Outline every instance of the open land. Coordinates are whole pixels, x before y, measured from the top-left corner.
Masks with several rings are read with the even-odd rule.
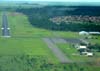
[[[10,37],[1,37],[5,35],[2,35],[3,32],[2,29],[0,31],[0,67],[0,71],[38,71],[67,71],[65,70],[72,71],[95,71],[93,70],[99,71],[100,69],[100,63],[99,65],[100,59],[100,54],[99,52],[95,52],[96,55],[92,57],[88,57],[86,56],[80,55],[78,51],[74,48],[73,44],[77,44],[81,42],[80,38],[81,39],[85,37],[86,36],[80,36],[77,31],[63,31],[57,30],[58,28],[55,30],[50,30],[50,28],[45,28],[44,26],[40,25],[40,29],[38,25],[34,25],[30,23],[29,16],[31,16],[23,13],[12,11],[7,11],[6,13],[7,17],[8,25],[10,29],[9,31],[10,33]],[[96,43],[100,44],[100,36],[94,36],[98,38],[99,39],[91,39],[85,40],[92,43]],[[0,28],[3,28],[2,27],[2,17],[4,12],[1,11],[0,14]],[[39,20],[41,21],[41,16]],[[34,24],[38,24],[37,22]],[[37,13],[36,17],[38,15]],[[46,27],[48,27],[47,25]],[[42,26],[42,29],[41,27]]]

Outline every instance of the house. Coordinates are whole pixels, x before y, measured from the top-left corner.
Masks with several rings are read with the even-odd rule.
[[[88,48],[86,47],[88,46],[82,45],[77,45],[79,44],[75,45],[75,47],[80,53],[80,55],[84,55],[90,57],[94,56],[93,55],[93,52],[90,52]]]
[[[89,56],[93,56],[93,53],[92,52],[88,52],[87,55],[87,56],[91,57]]]
[[[86,52],[82,52],[81,54],[89,57],[93,56],[93,54],[94,53],[90,52],[84,51]]]
[[[79,35],[89,35],[89,33],[85,31],[81,31],[80,33],[79,31]]]
[[[87,46],[80,46],[76,49],[87,49]]]
[[[79,32],[79,35],[100,35],[100,32],[90,32],[83,31]]]

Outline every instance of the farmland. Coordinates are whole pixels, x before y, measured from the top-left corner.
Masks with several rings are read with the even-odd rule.
[[[80,39],[86,37],[84,36],[80,36],[78,32],[77,31],[67,30],[67,32],[64,28],[64,30],[60,29],[62,28],[61,25],[56,25],[52,22],[49,21],[49,17],[51,17],[52,16],[47,16],[48,14],[50,15],[50,13],[46,13],[46,16],[45,13],[44,12],[45,8],[42,12],[41,8],[34,8],[36,10],[31,10],[31,8],[27,7],[22,8],[21,6],[22,9],[14,8],[17,10],[11,11],[13,10],[9,11],[7,8],[6,15],[7,13],[8,22],[10,30],[10,38],[3,37],[2,35],[2,30],[0,30],[0,39],[0,71],[67,71],[95,71],[93,70],[99,71],[100,69],[100,63],[99,65],[100,59],[100,52],[95,52],[96,55],[92,57],[88,57],[83,55],[80,55],[78,51],[75,49],[73,44],[79,43],[79,41]],[[95,36],[99,38],[97,39],[88,39],[88,41],[95,44],[100,42],[100,36]],[[62,61],[64,57],[69,59],[70,60],[67,64],[67,62],[63,63],[59,60],[62,59]],[[2,17],[3,11],[1,11],[0,14],[0,29],[2,25]],[[49,40],[46,41],[42,40],[45,38]],[[61,56],[57,56],[57,54],[61,54]],[[38,10],[39,9],[39,12],[37,12]],[[30,12],[30,13],[27,12],[31,11]],[[56,8],[55,6],[54,9]],[[37,13],[34,12],[36,11]],[[57,14],[59,14],[58,12]],[[93,37],[95,37],[94,35]],[[48,7],[47,8],[48,10]]]

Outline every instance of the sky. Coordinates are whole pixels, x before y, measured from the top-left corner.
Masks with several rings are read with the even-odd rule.
[[[3,1],[48,1],[51,2],[49,1],[54,2],[100,2],[100,0],[0,0]]]

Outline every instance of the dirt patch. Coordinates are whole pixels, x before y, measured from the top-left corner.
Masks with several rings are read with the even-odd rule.
[[[14,12],[13,13],[9,13],[8,15],[13,16],[24,15],[22,13]]]

